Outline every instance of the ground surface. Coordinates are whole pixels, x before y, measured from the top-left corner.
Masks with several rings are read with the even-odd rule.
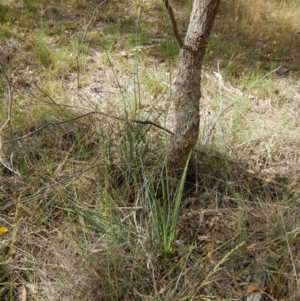
[[[161,183],[168,183],[162,170],[169,133],[162,128],[172,131],[174,120],[172,94],[179,49],[173,36],[167,13],[161,1],[37,1],[3,0],[0,5],[0,58],[2,66],[0,92],[1,134],[0,225],[9,231],[0,237],[0,300],[256,300],[295,300],[299,299],[300,233],[299,215],[300,155],[299,115],[300,111],[300,21],[300,1],[224,1],[220,8],[207,51],[202,78],[201,119],[199,143],[193,156],[197,163],[197,174],[186,188],[180,206],[175,238],[170,259],[162,259],[161,233],[156,228],[155,212],[149,198],[151,183],[159,178]],[[172,1],[180,32],[184,37],[191,3]]]

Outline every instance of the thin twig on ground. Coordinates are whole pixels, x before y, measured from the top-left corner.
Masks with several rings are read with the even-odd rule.
[[[0,163],[8,170],[12,173],[18,175],[19,177],[19,173],[12,168],[12,162],[13,154],[12,152],[10,158],[11,164],[10,162],[11,167],[9,164],[5,162],[4,156],[2,150],[2,144],[1,133],[6,126],[7,125],[9,125],[10,135],[11,139],[13,137],[11,121],[12,113],[12,94],[11,85],[7,75],[5,71],[5,69],[1,61],[0,62],[0,70],[3,75],[5,81],[7,86],[8,96],[8,105],[7,116],[6,120],[0,129]]]

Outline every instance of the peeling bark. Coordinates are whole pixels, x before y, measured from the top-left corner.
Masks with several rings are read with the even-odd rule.
[[[168,152],[169,158],[169,163],[172,169],[178,172],[178,175],[180,175],[190,152],[195,146],[198,139],[199,131],[199,102],[201,95],[201,71],[203,58],[206,50],[207,42],[211,32],[220,1],[221,0],[194,0],[188,29],[183,46],[181,50],[177,77],[175,83],[175,91],[174,95],[176,110],[176,118],[175,132],[171,139]]]

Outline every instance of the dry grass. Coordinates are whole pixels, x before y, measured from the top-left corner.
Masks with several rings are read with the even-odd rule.
[[[1,237],[0,300],[241,300],[248,285],[256,283],[258,274],[263,275],[266,300],[297,300],[299,296],[299,184],[299,100],[299,3],[295,1],[223,1],[206,57],[202,86],[200,139],[194,158],[198,163],[197,177],[189,175],[184,198],[181,204],[176,237],[171,260],[163,260],[155,231],[152,212],[145,193],[148,178],[164,178],[162,172],[166,145],[170,135],[154,126],[126,122],[106,115],[132,119],[151,120],[171,130],[173,126],[172,84],[176,71],[176,62],[179,49],[173,38],[167,14],[161,1],[143,3],[139,1],[108,1],[99,7],[96,17],[83,36],[96,2],[68,1],[58,4],[54,1],[4,1],[0,6],[0,59],[10,80],[13,96],[11,130],[7,125],[1,133],[0,224],[9,228],[9,232]],[[185,33],[190,4],[172,0],[179,22],[180,32]],[[2,76],[0,88],[2,124],[8,111],[6,82]],[[109,229],[105,234],[86,220],[78,210],[104,223]],[[214,75],[218,67],[226,80],[220,82]]]

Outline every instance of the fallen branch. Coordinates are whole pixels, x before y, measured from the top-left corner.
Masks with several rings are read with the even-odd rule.
[[[156,123],[149,120],[125,119],[127,118],[110,115],[100,111],[94,111],[75,117],[71,119],[61,121],[49,122],[48,122],[42,126],[31,132],[25,135],[11,139],[12,140],[4,141],[3,144],[5,144],[10,143],[15,141],[19,141],[21,140],[29,137],[50,126],[60,125],[61,124],[70,123],[93,114],[97,114],[101,115],[118,120],[129,123],[135,123],[149,125],[156,127],[168,133],[169,134],[173,134],[173,132],[167,129]]]

